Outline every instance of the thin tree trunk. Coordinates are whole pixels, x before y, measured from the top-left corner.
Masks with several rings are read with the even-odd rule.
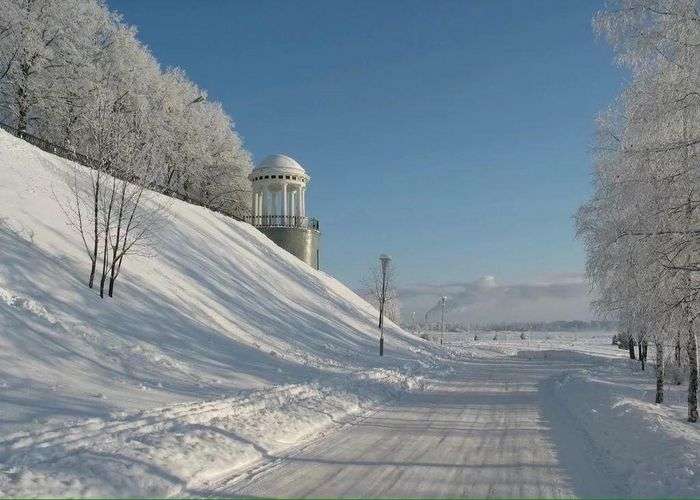
[[[634,360],[636,359],[635,354],[634,346],[635,348],[634,339],[630,336],[628,339],[628,343],[629,353],[630,359]]]
[[[93,215],[94,219],[93,238],[94,243],[93,247],[91,267],[91,271],[88,286],[93,289],[96,270],[96,264],[98,255],[99,235],[99,226],[98,222],[99,210],[100,173],[98,169],[93,196]]]
[[[663,346],[662,342],[658,341],[655,343],[656,349],[656,393],[655,402],[658,404],[663,403],[664,399],[664,359]]]
[[[91,270],[89,279],[88,284],[89,288],[93,288],[94,286],[94,281],[96,270],[96,261],[94,258],[91,263]]]
[[[108,293],[108,297],[113,297],[114,289],[114,284],[116,280],[116,278],[114,270],[114,265],[112,265],[109,284]]]
[[[697,398],[698,386],[698,369],[697,346],[697,340],[693,325],[693,321],[692,318],[689,322],[688,349],[689,372],[688,395],[688,422],[697,422],[698,418],[698,402]]]
[[[104,299],[104,292],[106,280],[107,272],[108,248],[107,250],[108,240],[108,232],[105,228],[104,237],[103,251],[102,268],[102,272],[100,284],[100,297]]]
[[[698,388],[698,366],[697,343],[694,325],[694,311],[691,304],[687,304],[686,315],[688,322],[688,340],[687,349],[689,365],[688,402],[688,422],[697,422],[698,418],[697,392]],[[685,69],[685,82],[690,83],[689,87],[694,88],[690,68],[694,69],[694,65],[691,61],[691,44],[687,42],[691,39],[686,29],[684,33],[686,42],[683,62]],[[694,228],[696,222],[693,210],[693,196],[695,189],[690,188],[686,208],[686,213],[688,228]],[[688,113],[688,107],[682,109],[682,138],[685,144],[688,144],[688,124],[689,120]],[[683,150],[683,165],[686,171],[690,172],[690,153],[687,145]],[[692,274],[688,271],[686,275],[688,288],[692,290],[693,284]]]
[[[637,346],[638,358],[641,364],[641,369],[644,370],[645,368],[645,363],[643,351],[643,344],[640,340],[637,344]]]
[[[112,248],[112,260],[110,268],[110,277],[108,293],[108,297],[113,297],[114,284],[116,277],[116,267],[118,259],[118,253],[121,241],[122,231],[123,210],[124,210],[126,188],[127,184],[126,182],[122,182],[122,186],[120,198],[120,204],[117,219],[117,224],[115,242]]]
[[[107,276],[107,265],[109,253],[108,249],[112,210],[114,201],[116,178],[113,177],[112,184],[112,189],[106,216],[105,221],[104,235],[103,250],[102,271],[100,286],[100,297],[104,298],[105,285]]]

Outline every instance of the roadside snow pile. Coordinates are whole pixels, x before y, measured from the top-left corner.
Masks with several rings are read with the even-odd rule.
[[[683,404],[684,388],[680,386],[666,386],[666,399],[670,402],[663,405],[654,405],[653,365],[647,373],[633,372],[622,361],[593,369],[567,373],[550,381],[551,386],[544,389],[553,393],[557,403],[563,406],[576,425],[584,430],[597,457],[602,461],[598,465],[617,477],[618,484],[632,497],[695,497],[700,489],[700,428],[685,421],[686,410]]]
[[[32,431],[9,434],[0,439],[0,496],[80,496],[97,497],[151,496],[160,497],[196,491],[208,482],[246,468],[259,461],[274,459],[274,455],[319,435],[330,426],[338,424],[409,387],[420,387],[420,380],[387,370],[375,370],[336,380],[337,385],[297,384],[249,392],[238,396],[210,401],[180,404],[132,413],[115,414],[109,419],[94,418],[63,426],[43,426]]]

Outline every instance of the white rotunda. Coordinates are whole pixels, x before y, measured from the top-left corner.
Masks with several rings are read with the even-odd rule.
[[[290,157],[282,154],[275,154],[267,157],[248,175],[252,185],[252,223],[278,245],[315,268],[319,269],[319,242],[320,236],[318,220],[307,216],[306,203],[306,192],[310,177],[299,163]]]
[[[250,177],[253,187],[253,216],[305,217],[306,212],[305,199],[306,187],[310,179],[301,165],[293,159],[285,155],[275,154],[267,157],[251,172]]]

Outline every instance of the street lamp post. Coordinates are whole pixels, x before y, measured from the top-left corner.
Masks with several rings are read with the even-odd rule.
[[[444,339],[444,331],[445,309],[445,305],[447,297],[442,295],[441,300],[441,306],[442,310],[441,319],[441,337],[440,344],[443,345]]]
[[[382,282],[380,302],[379,319],[380,338],[379,345],[379,352],[380,356],[383,356],[384,346],[383,320],[386,297],[386,277],[388,266],[391,260],[389,256],[383,253],[379,258],[381,264]]]

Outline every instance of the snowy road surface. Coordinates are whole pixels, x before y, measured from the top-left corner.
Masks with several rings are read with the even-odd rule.
[[[277,457],[250,473],[222,480],[209,491],[219,495],[312,497],[362,496],[405,497],[427,496],[510,497],[617,497],[625,493],[614,489],[614,479],[606,476],[604,464],[598,463],[588,438],[563,412],[551,393],[540,388],[539,383],[582,362],[501,358],[466,362],[442,380],[434,380],[427,390],[406,396],[290,455]]]

